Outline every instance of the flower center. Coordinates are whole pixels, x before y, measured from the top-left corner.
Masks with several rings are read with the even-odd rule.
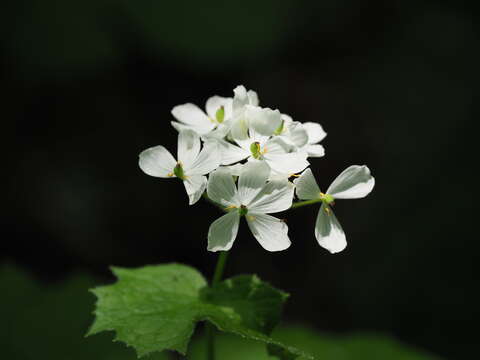
[[[184,173],[183,168],[180,162],[178,162],[176,166],[175,166],[173,171],[174,175],[180,179],[184,180],[186,177]]]
[[[246,206],[245,205],[241,205],[238,211],[239,211],[240,216],[245,216],[248,212],[248,210]]]
[[[320,193],[320,198],[325,204],[330,205],[330,204],[333,205],[334,203],[334,198],[333,196],[329,194],[325,194],[321,192]]]
[[[225,113],[225,111],[224,106],[222,106],[216,111],[215,118],[216,116],[216,121],[220,124],[224,121]]]
[[[250,150],[252,155],[255,159],[259,159],[261,156],[261,150],[260,143],[258,142],[253,142],[250,146]]]

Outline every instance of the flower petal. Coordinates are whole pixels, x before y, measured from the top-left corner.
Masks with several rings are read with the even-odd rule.
[[[249,211],[257,213],[277,213],[289,209],[292,205],[294,190],[293,184],[286,179],[282,180],[271,181],[266,184],[259,193],[252,201],[251,203],[247,205]]]
[[[165,147],[161,146],[156,146],[147,149],[140,153],[139,158],[139,166],[142,170],[142,171],[151,176],[164,178],[171,177],[168,174],[172,173],[174,168],[176,165],[176,161],[169,151]]]
[[[306,122],[302,124],[305,129],[306,129],[308,136],[308,143],[311,144],[315,144],[319,142],[325,138],[327,134],[323,129],[321,125],[317,123],[311,122]]]
[[[187,176],[194,175],[204,175],[209,173],[219,167],[221,160],[221,154],[219,150],[217,141],[208,141],[204,143],[202,151],[198,155],[193,162],[190,167],[184,169]]]
[[[294,180],[294,184],[296,185],[296,194],[299,199],[304,200],[316,199],[320,197],[320,189],[310,168],[309,168],[304,171],[300,177]]]
[[[248,225],[253,235],[264,249],[268,251],[281,251],[286,249],[292,244],[288,236],[288,227],[284,221],[269,215],[253,213],[248,213],[246,217]]]
[[[285,137],[277,137],[279,136],[271,138],[265,142],[264,146],[263,151],[268,154],[285,154],[290,152],[295,149],[294,144],[292,143],[287,143],[283,138]]]
[[[238,177],[241,173],[244,166],[244,164],[238,163],[233,165],[227,166],[227,167],[230,171],[232,175]]]
[[[209,176],[207,188],[207,193],[210,199],[226,207],[233,205],[238,206],[240,205],[237,199],[237,190],[233,178],[231,171],[227,168],[223,167],[219,167],[218,169],[212,172]]]
[[[229,165],[245,159],[250,156],[250,152],[238,146],[232,144],[224,140],[219,140],[218,143],[220,152],[222,157],[221,162],[222,165]]]
[[[206,103],[206,111],[208,115],[211,119],[217,120],[216,117],[217,112],[223,105],[224,109],[224,119],[228,119],[231,115],[232,111],[232,98],[223,97],[217,96],[213,96],[208,99]]]
[[[262,108],[255,106],[250,105],[246,105],[245,116],[248,120],[249,126],[257,132],[262,135],[268,136],[272,135],[275,131],[281,124],[281,114],[278,110],[274,110],[267,108]]]
[[[305,147],[304,149],[307,153],[309,158],[310,157],[323,157],[325,154],[325,150],[323,146],[318,144],[311,144],[306,146]]]
[[[258,95],[255,91],[251,90],[248,90],[247,93],[248,99],[248,103],[251,105],[258,106],[259,104],[259,100]]]
[[[298,148],[300,148],[304,146],[308,143],[309,139],[308,133],[306,128],[299,122],[293,122],[289,125],[288,132],[289,132],[288,136],[294,145]]]
[[[211,224],[209,228],[208,237],[208,250],[213,252],[218,251],[226,251],[230,250],[237,235],[239,226],[240,217],[238,211],[231,211],[218,219]]]
[[[230,127],[231,136],[235,139],[244,140],[248,139],[248,124],[243,114],[239,114],[241,115],[234,115],[234,117],[232,120],[231,129]]]
[[[191,103],[187,103],[181,105],[175,106],[171,111],[172,115],[179,121],[185,124],[195,126],[206,126],[208,125],[213,128],[214,124],[209,120],[207,115],[196,105]]]
[[[344,170],[332,183],[326,192],[337,199],[350,199],[363,198],[371,192],[375,183],[375,179],[371,176],[369,168],[366,166],[353,165]]]
[[[233,100],[232,104],[234,112],[239,110],[244,106],[249,103],[249,100],[246,89],[243,85],[239,85],[233,90],[234,94]]]
[[[326,249],[332,253],[337,253],[343,250],[347,245],[345,233],[342,228],[330,207],[328,205],[322,204],[317,217],[315,228],[315,235],[319,245]]]
[[[264,161],[253,160],[246,163],[243,167],[239,176],[238,185],[238,200],[244,205],[250,204],[252,200],[261,190],[265,184],[269,176],[270,172],[270,168]]]
[[[194,176],[190,176],[186,178],[183,182],[189,199],[189,205],[195,204],[200,198],[204,192],[207,186],[207,177],[199,175]]]
[[[307,160],[307,153],[299,151],[285,154],[272,154],[268,153],[264,155],[265,160],[271,168],[273,172],[280,174],[287,174],[289,175],[303,171],[310,164]]]
[[[192,130],[184,130],[179,132],[178,138],[177,153],[177,158],[182,164],[183,168],[189,168],[192,164],[195,159],[198,155],[200,151],[200,139],[198,135]]]

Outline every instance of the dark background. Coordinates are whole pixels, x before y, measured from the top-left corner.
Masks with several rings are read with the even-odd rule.
[[[478,52],[474,50],[473,10],[461,2],[431,1],[332,1],[303,2],[257,1],[227,2],[55,0],[20,0],[2,5],[0,17],[2,151],[3,185],[0,261],[17,264],[45,283],[58,282],[77,271],[94,275],[100,284],[110,280],[108,265],[135,266],[176,261],[196,266],[210,277],[217,255],[206,251],[208,225],[221,214],[204,201],[189,207],[182,183],[145,176],[136,165],[139,151],[159,143],[174,151],[177,133],[170,125],[172,106],[190,101],[202,106],[211,95],[231,96],[234,86],[241,84],[259,93],[261,105],[276,108],[300,121],[319,121],[329,134],[323,142],[327,156],[310,161],[314,172],[324,190],[340,171],[352,164],[368,164],[377,182],[373,193],[364,200],[339,201],[334,209],[346,232],[349,245],[341,254],[331,255],[316,244],[313,231],[317,208],[301,208],[287,215],[293,246],[282,253],[268,253],[260,247],[243,224],[229,260],[226,274],[254,273],[292,294],[286,312],[286,322],[306,323],[326,332],[370,330],[394,335],[406,342],[451,359],[473,358],[476,351],[479,294],[477,289],[479,240],[473,226],[478,212],[475,203],[478,132],[474,132],[473,90],[478,78]]]

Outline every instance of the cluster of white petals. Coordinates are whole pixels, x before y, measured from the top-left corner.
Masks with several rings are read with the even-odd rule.
[[[309,167],[308,158],[325,156],[325,149],[319,143],[327,136],[321,125],[313,122],[302,123],[279,111],[260,107],[257,93],[240,85],[234,89],[234,98],[215,96],[208,99],[205,105],[205,111],[191,103],[176,106],[171,110],[175,121],[170,122],[178,132],[177,159],[164,146],[157,146],[146,149],[139,155],[139,166],[147,175],[163,178],[177,178],[183,181],[189,200],[189,204],[193,205],[204,195],[221,207],[227,213],[211,224],[208,234],[208,251],[226,251],[231,248],[237,234],[241,218],[244,217],[253,235],[264,249],[271,251],[281,251],[289,247],[291,242],[288,236],[288,227],[284,221],[268,214],[281,212],[291,208],[296,193],[297,199],[321,203],[315,226],[315,235],[319,244],[334,254],[346,247],[346,237],[331,208],[335,199],[349,199],[365,197],[374,187],[374,179],[366,166],[351,166],[338,176],[325,193],[321,192]],[[292,182],[288,179],[298,177]]]

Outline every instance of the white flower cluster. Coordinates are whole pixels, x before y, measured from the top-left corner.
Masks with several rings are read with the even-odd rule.
[[[178,121],[172,121],[172,125],[178,132],[177,160],[164,146],[155,146],[140,153],[139,166],[147,175],[163,178],[177,178],[183,181],[191,205],[197,202],[206,190],[208,198],[223,208],[227,213],[211,224],[208,234],[208,251],[228,251],[236,238],[241,216],[245,218],[252,233],[263,248],[269,251],[280,251],[289,247],[288,227],[284,221],[268,214],[284,211],[292,207],[295,191],[298,199],[321,203],[315,227],[315,235],[320,245],[334,254],[346,248],[346,237],[331,208],[335,199],[349,199],[365,197],[374,187],[374,179],[366,166],[350,166],[337,177],[325,193],[321,192],[310,169],[307,157],[324,157],[324,147],[318,143],[327,135],[319,124],[311,122],[301,123],[277,110],[260,107],[257,94],[251,90],[247,91],[243,85],[234,89],[234,98],[214,96],[207,100],[205,112],[194,104],[188,103],[172,108],[172,115]],[[297,177],[292,183],[290,177]]]

